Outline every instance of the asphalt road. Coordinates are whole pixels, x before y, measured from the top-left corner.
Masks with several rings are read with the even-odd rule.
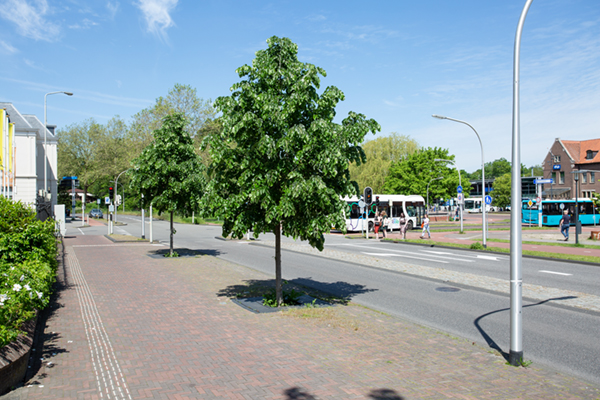
[[[291,280],[341,296],[349,297],[353,302],[434,328],[490,347],[505,353],[509,352],[509,296],[476,288],[457,285],[376,268],[283,250],[282,255],[282,270],[284,279]],[[600,363],[597,358],[600,353],[600,314],[556,305],[549,302],[523,302],[523,346],[525,358],[600,384]],[[329,234],[325,244],[340,251],[370,255],[394,254],[389,256],[408,263],[508,279],[508,256],[478,257],[479,253],[457,250],[440,251],[425,247],[349,240]],[[226,260],[274,275],[274,249],[256,242],[218,240],[222,228],[214,226],[176,225],[175,247],[202,250]],[[527,283],[572,290],[599,295],[600,268],[569,263],[534,260],[523,258],[523,278]],[[120,216],[120,220],[129,225],[115,228],[115,233],[131,233],[139,237],[141,230],[138,217]],[[155,221],[153,231],[155,240],[168,245],[168,222]],[[106,234],[106,227],[75,229],[68,223],[68,234]],[[448,285],[460,290],[451,292],[443,291]],[[266,235],[265,239],[272,240],[272,235]],[[150,231],[146,227],[146,238]]]

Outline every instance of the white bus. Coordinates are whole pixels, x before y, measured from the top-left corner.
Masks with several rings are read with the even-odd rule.
[[[392,222],[388,229],[395,230],[400,229],[400,214],[403,213],[408,220],[407,230],[412,229],[421,225],[421,220],[426,211],[425,201],[423,197],[418,195],[378,195],[374,194],[371,206],[361,214],[359,203],[360,199],[355,196],[343,199],[348,205],[345,211],[346,217],[346,228],[348,232],[364,231],[368,226],[369,231],[373,231],[375,212],[385,211]],[[375,200],[379,196],[379,207],[376,206]],[[366,211],[368,211],[368,218],[366,218]]]
[[[465,198],[464,201],[464,211],[470,213],[481,213],[482,211],[482,198],[480,197],[471,197],[469,198]],[[493,207],[490,205],[485,205],[486,207],[486,212],[488,212],[495,211],[495,207]]]

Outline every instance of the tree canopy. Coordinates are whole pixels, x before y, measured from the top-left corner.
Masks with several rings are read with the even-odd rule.
[[[367,186],[372,188],[374,193],[385,194],[384,187],[385,180],[388,174],[390,165],[394,162],[405,158],[412,154],[419,149],[419,144],[408,136],[392,132],[389,136],[379,137],[373,140],[365,142],[362,146],[366,156],[366,162],[360,165],[356,163],[350,164],[349,168],[351,179],[357,181],[360,192]]]
[[[182,113],[176,113],[165,116],[160,127],[154,131],[154,139],[133,162],[133,169],[129,170],[132,180],[130,185],[144,195],[144,203],[153,205],[161,213],[168,210],[171,218],[170,253],[173,254],[173,214],[175,210],[187,214],[199,209],[199,204],[203,189],[203,164],[194,149],[193,142],[189,134],[185,129],[187,122]]]
[[[512,183],[511,171],[501,176],[496,178],[493,185],[493,205],[495,206],[504,208],[511,205],[511,181]]]
[[[454,160],[454,156],[449,154],[448,149],[437,148],[428,148],[419,150],[406,158],[392,163],[384,187],[385,194],[401,194],[408,195],[413,194],[427,196],[427,186],[429,183],[429,199],[454,197],[459,183],[459,178],[458,171],[452,167],[452,164],[448,164],[444,162],[435,162],[436,159]],[[442,180],[432,180],[441,176]]]
[[[276,296],[278,306],[282,303],[280,234],[308,241],[312,246],[322,250],[324,242],[323,232],[329,231],[332,226],[345,227],[344,204],[340,197],[357,194],[359,188],[351,181],[348,167],[351,162],[363,163],[366,158],[360,145],[368,132],[376,132],[381,129],[377,122],[353,111],[339,124],[333,122],[336,104],[345,97],[337,87],[329,86],[319,96],[320,76],[327,76],[324,70],[311,64],[300,62],[297,57],[298,47],[290,39],[273,36],[267,40],[268,48],[257,52],[251,66],[245,65],[236,70],[242,81],[233,84],[231,96],[218,98],[215,103],[217,110],[222,112],[222,131],[209,136],[205,143],[209,148],[212,159],[206,202],[210,210],[223,216],[223,235],[241,238],[252,228],[255,236],[264,232],[275,232]]]

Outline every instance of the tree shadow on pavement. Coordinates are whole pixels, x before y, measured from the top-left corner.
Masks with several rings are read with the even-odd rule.
[[[510,311],[510,308],[505,308],[497,310],[482,315],[474,320],[474,324],[477,329],[488,345],[488,346],[497,351],[503,356],[508,363],[509,360],[509,353],[502,350],[500,346],[489,336],[481,326],[480,323],[482,319],[491,315],[502,312]],[[537,306],[553,301],[559,301],[573,299],[578,298],[575,296],[567,296],[561,297],[548,299],[532,304],[522,306],[522,308]]]
[[[403,400],[405,399],[401,396],[395,391],[391,389],[374,389],[368,394],[369,398],[371,398],[375,400]]]
[[[306,294],[312,297],[327,301],[331,303],[346,304],[356,295],[377,290],[368,288],[364,285],[354,284],[339,281],[332,283],[316,281],[310,278],[300,278],[289,280],[284,280],[283,287],[283,291],[286,292],[293,290]],[[267,279],[265,280],[246,280],[241,283],[228,286],[217,293],[218,296],[223,296],[231,298],[242,298],[261,297],[275,289],[275,279]]]
[[[178,248],[174,248],[173,251],[177,253],[179,257],[191,257],[202,256],[207,255],[216,257],[223,254],[221,251],[213,249],[198,249]],[[159,258],[164,257],[170,253],[170,249],[167,247],[152,251],[149,251],[149,256],[153,258]]]
[[[284,391],[285,399],[286,400],[316,400],[316,398],[312,395],[310,393],[306,392],[301,389],[297,387],[293,387],[288,389]]]

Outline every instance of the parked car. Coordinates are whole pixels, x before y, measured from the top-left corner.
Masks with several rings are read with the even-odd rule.
[[[89,217],[92,218],[98,218],[103,219],[103,214],[102,210],[98,209],[92,209],[89,214]]]

